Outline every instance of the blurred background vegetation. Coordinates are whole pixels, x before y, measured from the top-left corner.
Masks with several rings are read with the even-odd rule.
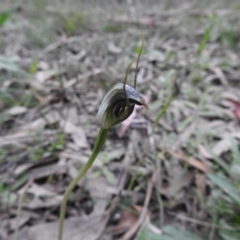
[[[138,89],[144,96],[150,107],[150,111],[137,108],[128,120],[111,130],[106,145],[86,178],[80,182],[72,194],[68,205],[65,232],[65,239],[125,239],[127,235],[136,240],[184,240],[189,239],[240,240],[240,152],[239,148],[240,132],[240,14],[240,3],[236,0],[182,1],[152,0],[147,1],[115,0],[82,1],[72,0],[0,0],[0,239],[20,239],[31,240],[56,239],[59,208],[65,189],[88,158],[91,152],[99,126],[96,119],[97,110],[106,91],[116,82],[122,82],[129,62],[137,57],[143,35],[145,43],[138,70]],[[162,117],[157,119],[170,96],[172,102]],[[129,84],[133,84],[135,65],[131,70]],[[135,223],[140,226],[134,231]]]

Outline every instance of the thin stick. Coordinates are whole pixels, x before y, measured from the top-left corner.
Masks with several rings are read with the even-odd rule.
[[[144,44],[144,39],[142,36],[142,42],[140,50],[138,56],[136,67],[136,69],[134,81],[134,87],[136,90],[137,78],[138,66],[139,64],[140,56],[142,52]]]
[[[149,203],[151,198],[153,187],[155,183],[158,171],[158,169],[154,171],[151,178],[148,182],[146,197],[144,203],[143,209],[140,216],[138,220],[123,236],[120,240],[128,240],[132,238],[132,237],[137,231],[145,219],[147,212]]]
[[[63,232],[63,228],[65,215],[66,211],[67,201],[70,194],[76,185],[80,180],[86,173],[92,165],[97,156],[104,144],[107,137],[108,131],[108,129],[104,129],[102,127],[99,131],[94,147],[92,153],[87,162],[79,172],[78,174],[73,180],[68,187],[64,195],[61,205],[59,221],[58,236],[58,240],[62,240]]]

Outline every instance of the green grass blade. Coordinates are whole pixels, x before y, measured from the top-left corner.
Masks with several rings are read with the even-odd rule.
[[[222,238],[224,240],[239,240],[240,238],[240,232],[231,231],[227,230],[222,230],[224,229],[220,230],[219,234]]]
[[[4,13],[0,13],[0,27],[3,26],[4,23],[9,19],[10,15],[10,13],[8,12],[2,12]]]
[[[236,203],[240,205],[240,195],[239,193],[232,185],[228,180],[222,177],[217,176],[212,174],[208,174],[208,178],[216,185],[231,197]]]
[[[158,113],[158,114],[154,123],[154,127],[156,126],[161,118],[167,110],[173,100],[174,100],[175,96],[172,95],[170,96],[169,97],[164,105]]]
[[[211,24],[210,22],[210,26],[206,29],[201,42],[198,48],[197,52],[199,56],[200,56],[205,48],[206,44],[208,41],[210,37],[211,32],[213,27],[213,21],[215,17],[214,16],[213,14],[210,18]]]
[[[166,226],[162,229],[164,233],[169,235],[173,238],[171,239],[184,240],[203,240],[203,239],[188,231],[181,229],[170,226]]]

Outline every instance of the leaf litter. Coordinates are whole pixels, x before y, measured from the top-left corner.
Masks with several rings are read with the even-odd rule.
[[[150,111],[140,110],[136,107],[130,118],[112,130],[104,148],[90,172],[76,187],[68,205],[64,239],[117,239],[135,237],[135,239],[170,239],[206,239],[215,215],[219,218],[218,227],[210,239],[229,239],[223,229],[227,226],[238,233],[234,210],[239,204],[238,174],[239,162],[238,156],[240,138],[239,119],[239,62],[239,29],[228,27],[239,24],[239,13],[231,6],[214,5],[196,7],[195,3],[186,3],[180,8],[177,4],[146,7],[143,3],[134,5],[129,3],[108,4],[112,11],[97,6],[86,5],[78,20],[91,16],[90,25],[74,24],[67,14],[74,15],[76,10],[67,8],[64,13],[56,8],[53,12],[47,3],[40,12],[36,7],[22,6],[24,12],[13,11],[7,18],[2,14],[0,53],[0,205],[0,238],[8,239],[14,235],[15,228],[19,228],[18,239],[56,239],[59,209],[64,191],[81,166],[87,161],[94,143],[98,127],[96,114],[104,93],[116,82],[122,81],[126,67],[139,51],[139,44],[142,34],[145,40],[144,50],[140,60],[138,74],[138,88],[149,103]],[[155,127],[152,127],[167,100],[172,93],[175,80],[180,91],[174,98]],[[36,10],[46,24],[36,26],[30,15]],[[171,210],[196,221],[180,222],[178,217],[169,217]],[[159,170],[158,178],[149,191],[150,175]],[[22,212],[18,222],[17,215],[18,199],[23,195]],[[54,12],[64,15],[65,23],[61,27]],[[130,210],[129,206],[138,206],[139,216],[134,215]],[[135,69],[130,69],[129,84],[133,84]],[[115,213],[120,213],[121,217],[114,220]],[[20,40],[15,43],[16,34]],[[147,196],[149,202],[144,205]],[[111,225],[112,232],[108,231]]]

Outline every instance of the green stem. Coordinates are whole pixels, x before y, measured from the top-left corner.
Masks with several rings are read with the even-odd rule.
[[[108,129],[103,129],[102,127],[99,131],[97,138],[95,142],[94,147],[92,153],[87,162],[79,172],[77,176],[73,180],[68,187],[64,195],[61,205],[59,221],[58,236],[58,240],[62,240],[63,230],[64,221],[66,209],[67,201],[70,194],[76,185],[80,180],[86,173],[92,165],[94,161],[99,153],[104,144],[108,134]]]

